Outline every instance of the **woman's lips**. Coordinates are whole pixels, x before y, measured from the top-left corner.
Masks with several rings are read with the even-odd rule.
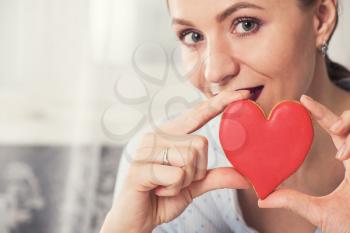
[[[238,89],[235,91],[244,90],[249,90],[251,94],[250,98],[249,99],[253,101],[256,101],[258,99],[262,92],[264,87],[265,86],[261,85],[259,86],[258,86],[250,88],[244,88]],[[212,92],[212,95],[215,96],[220,92],[216,93]]]
[[[258,99],[262,92],[264,87],[263,85],[259,86],[250,88],[246,88],[238,89],[239,90],[249,90],[251,94],[251,97],[249,99],[253,101],[256,101]]]

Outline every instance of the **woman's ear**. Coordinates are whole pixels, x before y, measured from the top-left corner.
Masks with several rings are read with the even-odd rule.
[[[338,7],[337,9],[338,1],[336,0],[319,0],[317,4],[316,5],[314,19],[314,29],[316,33],[316,45],[318,48],[322,46],[325,42],[328,42],[332,35],[335,29],[337,22],[337,14]]]

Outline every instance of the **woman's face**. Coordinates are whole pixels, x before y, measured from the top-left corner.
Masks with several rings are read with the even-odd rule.
[[[317,50],[312,10],[302,10],[297,0],[169,0],[169,7],[173,22],[173,28],[181,42],[181,49],[184,68],[189,71],[189,79],[196,87],[208,97],[212,96],[225,89],[235,90],[252,88],[253,98],[267,113],[273,106],[284,99],[297,99],[307,91],[314,76]]]

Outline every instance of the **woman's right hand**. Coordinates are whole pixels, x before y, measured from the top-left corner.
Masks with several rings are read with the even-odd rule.
[[[191,134],[223,111],[229,103],[239,100],[249,98],[250,94],[248,90],[234,91],[225,91],[203,102],[198,106],[181,116],[159,128],[156,133],[148,133],[142,139],[129,167],[128,174],[112,208],[109,212],[101,229],[101,233],[135,232],[139,233],[150,232],[158,225],[170,221],[179,216],[195,197],[211,190],[223,188],[249,188],[249,183],[231,167],[207,170],[208,152],[208,142],[205,137]],[[168,165],[163,165],[162,151],[168,147]]]

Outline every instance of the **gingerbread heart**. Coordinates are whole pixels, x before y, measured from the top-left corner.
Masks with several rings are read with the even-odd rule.
[[[259,198],[264,199],[279,185],[299,168],[305,159],[311,147],[313,139],[313,128],[311,119],[308,110],[299,103],[294,101],[284,101],[274,107],[267,119],[261,108],[254,102],[250,100],[241,100],[231,103],[225,110],[221,119],[219,137],[221,145],[228,159],[236,170],[248,179],[253,186]]]

